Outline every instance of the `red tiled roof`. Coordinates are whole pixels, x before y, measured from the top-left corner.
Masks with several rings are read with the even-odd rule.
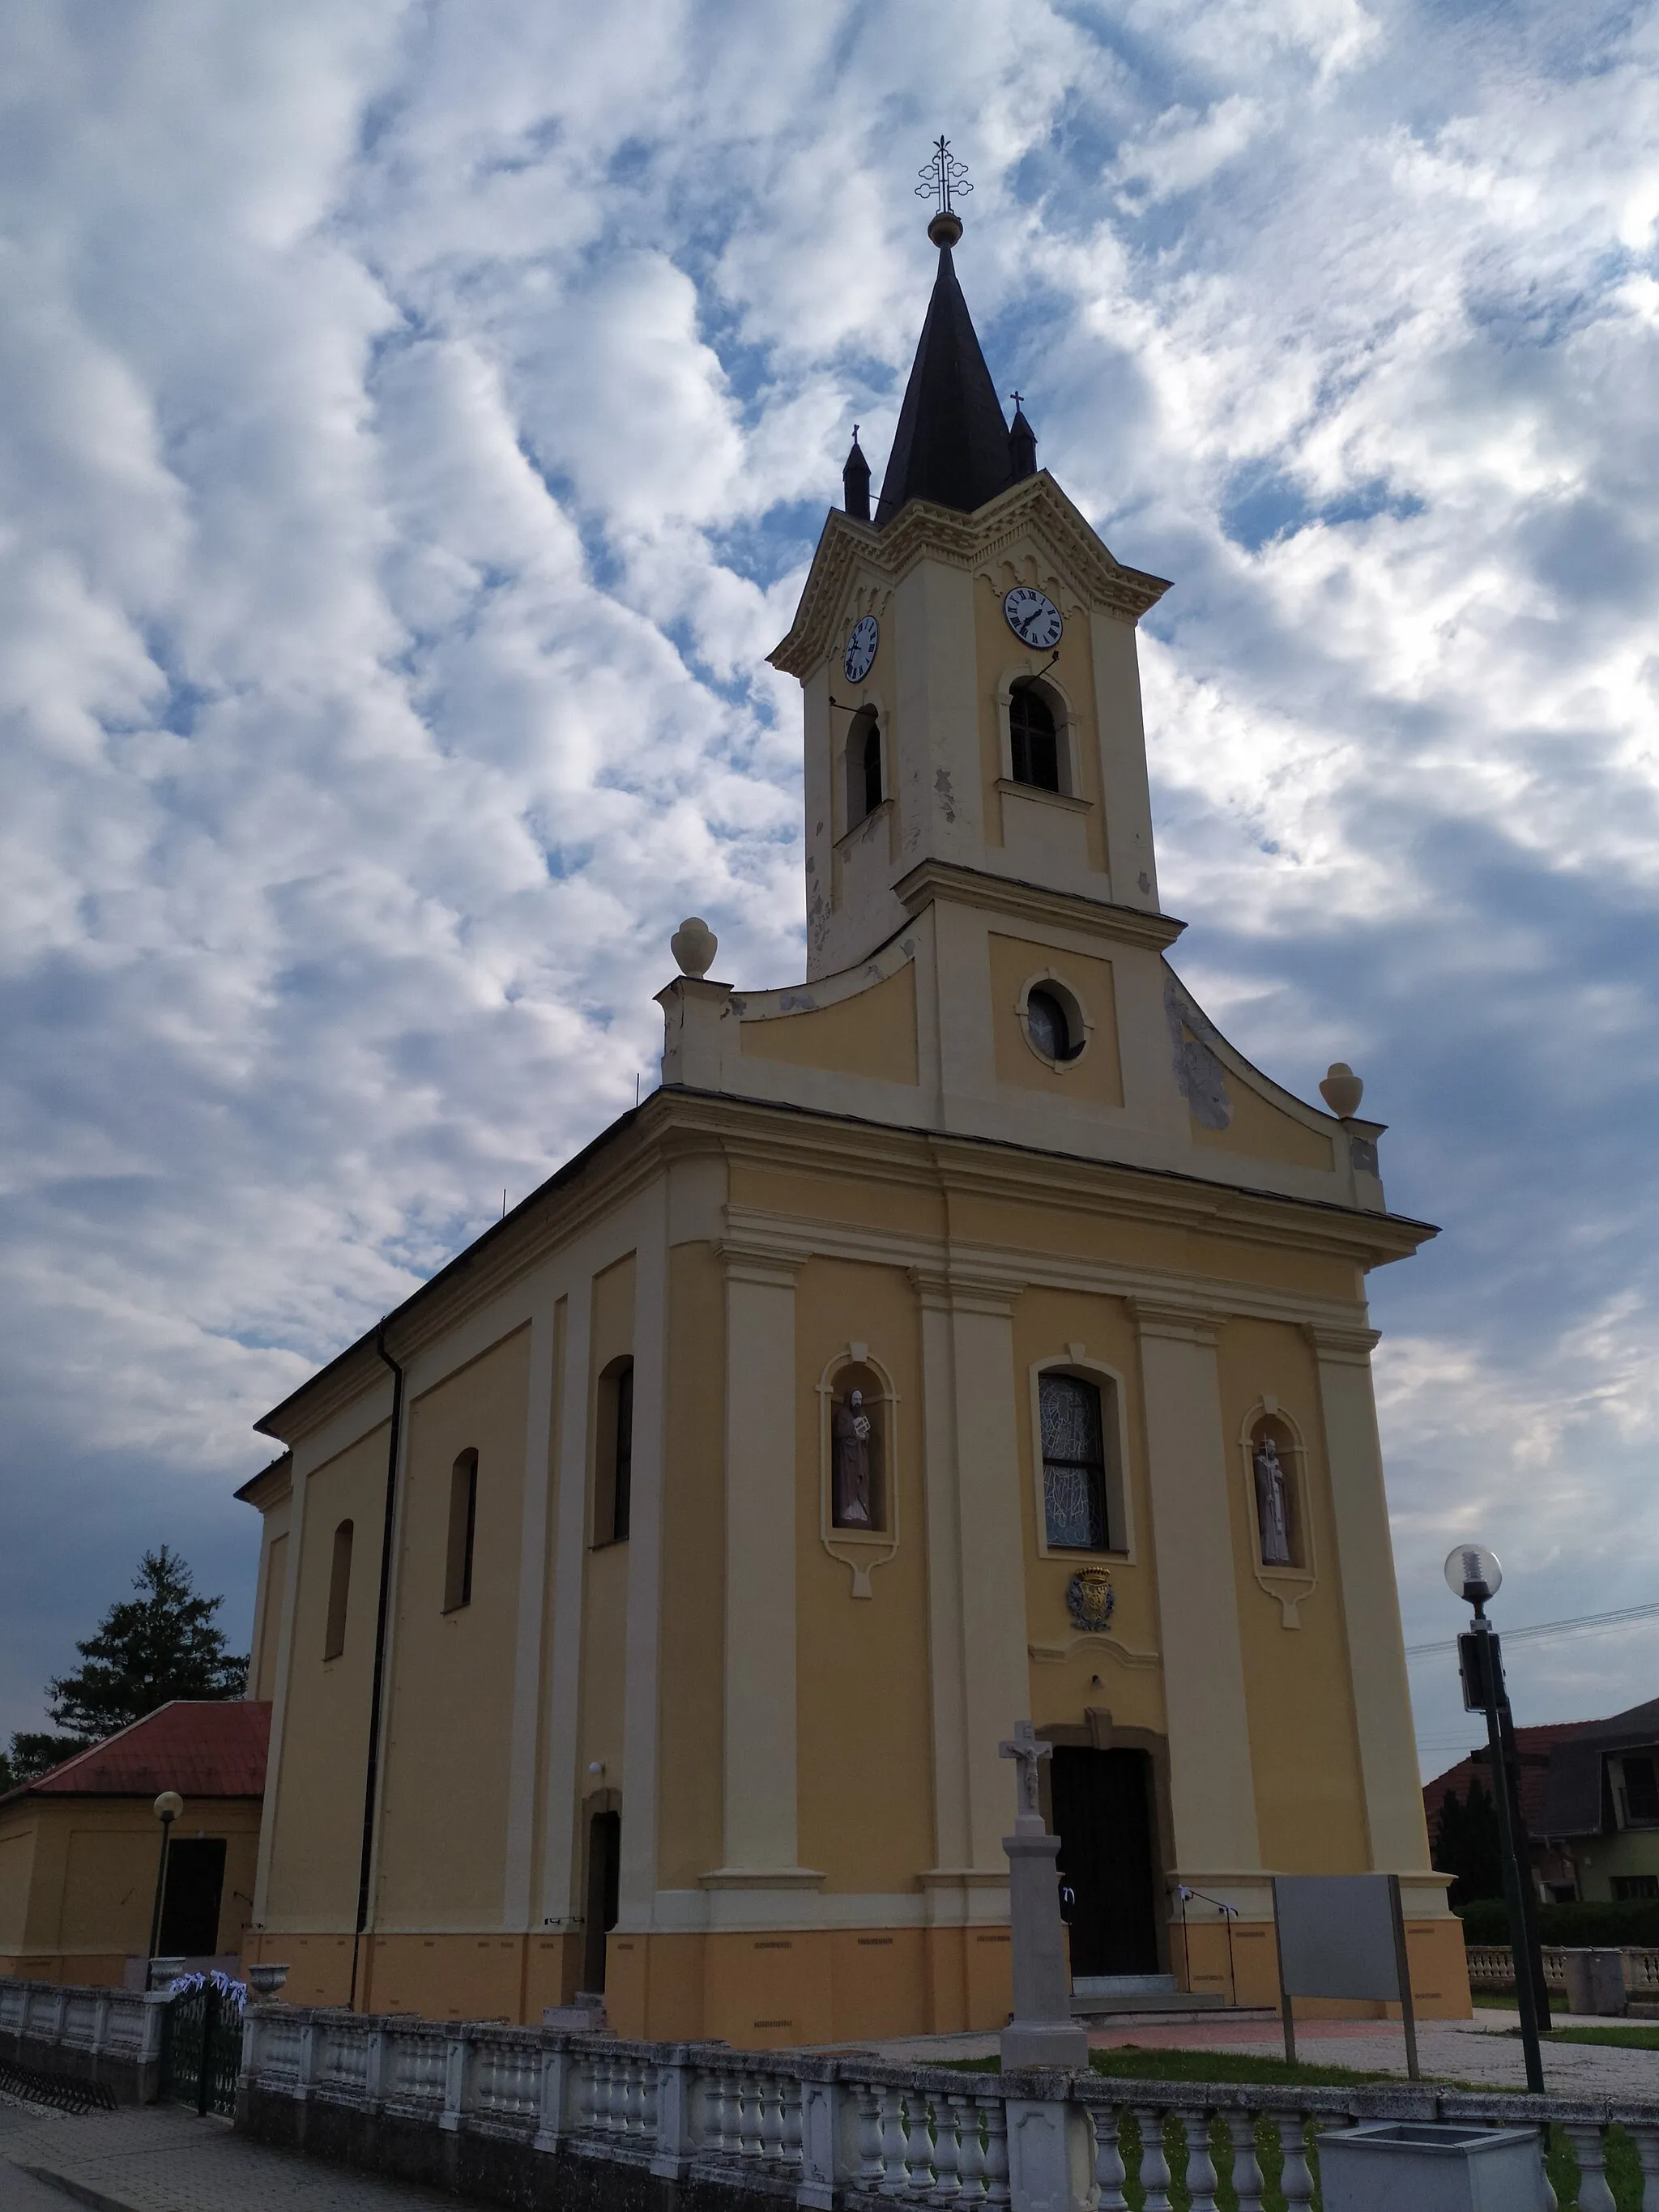
[[[21,1789],[16,1795],[94,1795],[153,1797],[167,1789],[175,1790],[185,1798],[259,1798],[264,1793],[271,1709],[270,1703],[238,1699],[218,1701],[173,1701],[122,1731],[64,1761]]]
[[[1522,1819],[1530,1835],[1540,1834],[1540,1817],[1549,1772],[1549,1754],[1553,1745],[1593,1734],[1608,1724],[1603,1721],[1516,1727],[1514,1736],[1520,1759],[1519,1786]],[[1433,1843],[1441,1806],[1448,1793],[1466,1800],[1470,1779],[1478,1774],[1489,1794],[1492,1786],[1484,1744],[1478,1744],[1477,1752],[1422,1786],[1430,1841]],[[1476,1739],[1482,1727],[1481,1715],[1470,1716]]]

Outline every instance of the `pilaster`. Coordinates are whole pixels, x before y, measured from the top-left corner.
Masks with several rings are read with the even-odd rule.
[[[529,1927],[539,1711],[543,1684],[543,1644],[549,1550],[548,1533],[561,1308],[545,1291],[532,1311],[527,1377],[527,1407],[520,1545],[502,1918],[503,1928],[519,1929]]]
[[[552,1580],[552,1612],[545,1729],[541,1898],[541,1926],[562,1930],[579,1924],[574,1893],[583,1583],[586,1543],[587,1419],[592,1291],[591,1270],[582,1270],[569,1283],[557,1387]]]
[[[1176,1858],[1178,1868],[1254,1869],[1261,1865],[1242,1662],[1226,1443],[1223,1426],[1216,1348],[1220,1319],[1192,1308],[1132,1300],[1139,1339],[1159,1606]]]
[[[1305,1332],[1316,1353],[1371,1864],[1377,1870],[1403,1873],[1428,1865],[1428,1853],[1370,1367],[1376,1333],[1314,1323]]]
[[[1007,1875],[1001,1839],[1008,1824],[1009,1778],[996,1747],[1030,1705],[1029,1671],[1012,1315],[1017,1285],[918,1269],[910,1272],[921,1306],[930,1654],[932,1675],[936,1855],[939,1869]]]
[[[624,1796],[620,1840],[619,1925],[648,1927],[657,1886],[658,1735],[660,1709],[659,1662],[667,1311],[667,1179],[664,1176],[645,1200],[635,1253],[634,1347],[634,1411],[625,1635],[626,1667],[623,1717]]]
[[[707,1878],[713,1887],[786,1885],[806,1874],[797,1866],[797,1783],[795,1280],[801,1258],[755,1244],[721,1244],[726,1302],[725,1688],[723,1767],[723,1865]]]

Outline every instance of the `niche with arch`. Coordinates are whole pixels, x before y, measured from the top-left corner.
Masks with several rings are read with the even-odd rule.
[[[897,1435],[899,1400],[890,1375],[862,1341],[852,1341],[829,1361],[817,1386],[820,1403],[821,1491],[820,1535],[827,1552],[850,1569],[854,1597],[872,1597],[872,1573],[895,1556],[898,1541]]]
[[[1308,1489],[1307,1453],[1300,1428],[1272,1393],[1264,1393],[1244,1419],[1240,1436],[1241,1464],[1252,1540],[1251,1565],[1258,1585],[1281,1605],[1281,1625],[1290,1630],[1299,1626],[1298,1607],[1317,1586],[1317,1568]]]
[[[452,1467],[447,1538],[445,1585],[442,1611],[449,1614],[468,1607],[471,1603],[476,1526],[479,1455],[475,1448],[459,1454]]]

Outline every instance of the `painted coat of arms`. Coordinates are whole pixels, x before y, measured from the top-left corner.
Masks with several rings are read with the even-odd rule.
[[[1073,1574],[1066,1587],[1066,1607],[1075,1628],[1085,1632],[1103,1632],[1109,1628],[1115,1607],[1115,1594],[1107,1569],[1090,1566]]]

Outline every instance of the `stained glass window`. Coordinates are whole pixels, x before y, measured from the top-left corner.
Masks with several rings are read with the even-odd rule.
[[[1068,1374],[1043,1374],[1039,1383],[1046,1535],[1049,1547],[1099,1550],[1109,1548],[1101,1393],[1096,1385]]]

